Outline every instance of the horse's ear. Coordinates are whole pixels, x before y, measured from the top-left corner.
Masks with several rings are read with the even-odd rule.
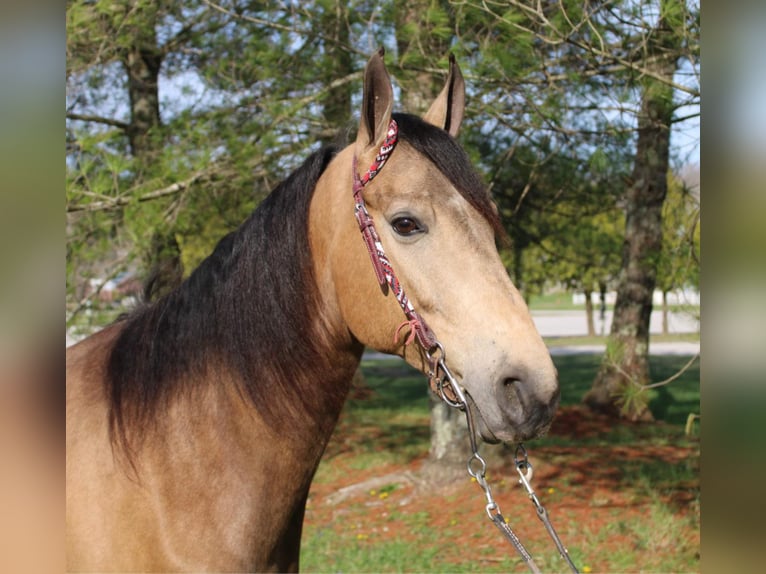
[[[444,87],[423,118],[427,122],[445,130],[455,138],[458,133],[464,116],[465,102],[465,83],[459,67],[453,54],[449,55],[449,73]]]
[[[357,154],[361,157],[367,151],[373,149],[376,154],[385,139],[391,118],[393,107],[393,92],[390,78],[384,64],[383,57],[385,51],[382,47],[371,57],[366,66],[364,74],[363,100],[360,124],[356,142],[357,148]]]

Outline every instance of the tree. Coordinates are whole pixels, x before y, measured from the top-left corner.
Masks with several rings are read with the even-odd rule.
[[[112,67],[114,74],[121,73],[127,95],[128,117],[125,122],[112,118],[68,112],[68,119],[107,125],[118,128],[127,140],[130,153],[134,159],[131,183],[136,184],[145,178],[151,177],[158,153],[164,143],[164,138],[160,110],[159,81],[160,72],[170,44],[160,45],[157,32],[163,18],[172,13],[172,7],[162,3],[121,1],[110,3],[71,3],[68,13],[68,24],[81,29],[74,36],[69,47],[71,67],[68,67],[68,77],[91,67],[95,60],[102,67]],[[159,294],[169,290],[179,282],[182,275],[180,249],[172,231],[158,227],[152,231],[150,243],[144,254],[147,266],[153,268],[153,277],[151,290]]]
[[[524,138],[542,152],[549,148],[572,157],[587,157],[583,150],[628,145],[633,148],[633,168],[619,200],[625,214],[625,234],[617,300],[607,356],[585,401],[594,408],[622,414],[633,419],[649,415],[645,404],[622,401],[626,385],[640,386],[648,380],[648,327],[661,243],[661,217],[669,159],[669,137],[673,124],[685,118],[676,111],[699,104],[699,5],[693,0],[648,0],[585,4],[573,1],[544,3],[521,0],[470,2],[461,3],[467,28],[480,36],[483,75],[487,78],[486,114]],[[543,152],[537,165],[542,165],[546,156]]]
[[[608,285],[612,284],[620,268],[619,249],[624,232],[621,219],[615,212],[616,205],[612,204],[612,210],[583,217],[576,226],[572,226],[568,235],[569,242],[555,242],[566,235],[554,236],[555,247],[549,247],[556,250],[555,276],[564,282],[567,287],[581,293],[585,296],[586,323],[589,336],[596,336],[596,332],[592,299],[594,293],[599,293],[603,298]],[[546,239],[543,244],[548,244]]]
[[[666,196],[670,154],[670,134],[675,109],[673,81],[688,37],[685,32],[689,17],[684,2],[677,0],[661,0],[654,24],[647,27],[641,57],[649,74],[641,79],[641,109],[638,118],[638,137],[633,173],[625,198],[626,228],[622,267],[619,280],[613,321],[606,354],[592,387],[583,400],[592,408],[620,414],[632,420],[652,420],[645,395],[632,393],[630,388],[641,388],[650,381],[648,356],[650,319],[658,266],[662,251],[662,211]]]
[[[68,266],[68,292],[77,291],[76,286],[92,271],[81,255],[93,248],[93,238],[102,237],[101,259],[110,250],[118,252],[116,270],[100,270],[111,276],[122,270],[137,256],[142,257],[145,267],[154,269],[153,289],[160,294],[180,281],[182,270],[180,249],[168,217],[160,224],[155,213],[136,219],[144,224],[141,230],[126,230],[125,216],[138,201],[159,200],[176,195],[197,180],[197,175],[180,182],[175,178],[180,170],[166,171],[167,145],[173,130],[161,121],[160,78],[163,68],[171,67],[165,74],[172,73],[172,55],[192,29],[203,24],[192,6],[185,14],[172,3],[138,2],[73,2],[67,5],[67,111],[68,171],[67,200],[69,217]],[[184,23],[179,32],[161,41],[160,34],[169,31],[165,24],[173,19]]]
[[[336,130],[343,131],[342,127],[348,123],[352,113],[352,101],[351,84],[347,82],[336,85],[332,83],[339,78],[344,79],[353,76],[354,72],[353,54],[348,47],[350,43],[350,17],[348,4],[337,0],[321,13],[321,28],[332,40],[332,44],[325,47],[323,51],[323,66],[326,88],[326,94],[322,102],[323,118],[326,125],[330,126],[330,130],[320,134],[320,140],[324,143],[336,143],[338,136]]]
[[[69,0],[67,12],[67,196],[68,226],[67,288],[70,319],[88,303],[84,287],[90,277],[111,277],[130,267],[146,275],[167,246],[187,272],[194,268],[220,237],[238,225],[271,188],[299,162],[315,141],[329,142],[349,118],[351,97],[367,52],[353,47],[370,16],[368,7],[350,13],[342,2],[325,1],[286,7],[283,3],[227,2],[225,6],[203,0],[184,4],[164,2],[92,2]]]
[[[188,272],[223,234],[236,226],[312,146],[334,141],[341,126],[341,140],[366,55],[387,43],[406,110],[420,114],[439,89],[448,50],[456,54],[467,78],[469,106],[460,139],[489,183],[512,241],[503,254],[515,282],[526,297],[554,282],[582,290],[603,289],[613,276],[614,233],[624,229],[625,256],[620,279],[622,294],[609,360],[626,359],[612,370],[605,364],[588,402],[600,408],[617,407],[627,380],[638,382],[647,377],[644,342],[648,287],[660,280],[657,231],[665,198],[662,183],[667,174],[667,135],[687,107],[699,103],[699,4],[694,0],[652,0],[584,3],[573,0],[543,3],[528,0],[391,2],[350,6],[337,0],[315,0],[301,3],[197,0],[187,3],[69,0],[67,6],[67,289],[69,314],[75,314],[87,304],[86,282],[94,276],[108,278],[129,267],[146,272],[166,247]],[[614,215],[624,209],[625,225]]]

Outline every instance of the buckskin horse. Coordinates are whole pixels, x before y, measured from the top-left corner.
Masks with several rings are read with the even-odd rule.
[[[142,307],[67,350],[67,568],[79,571],[297,571],[301,532],[309,486],[340,413],[365,347],[400,356],[433,378],[434,357],[447,349],[450,368],[477,423],[476,431],[486,442],[519,442],[542,434],[550,424],[559,396],[557,375],[548,352],[497,253],[496,238],[502,231],[495,206],[456,138],[464,113],[465,84],[452,56],[446,85],[423,118],[393,112],[393,92],[380,50],[366,63],[360,124],[355,142],[343,149],[325,148],[316,152],[271,193],[237,230],[226,236],[178,288],[157,301]]]

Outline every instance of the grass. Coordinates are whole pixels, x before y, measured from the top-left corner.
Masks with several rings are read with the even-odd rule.
[[[697,361],[677,379],[669,384],[650,391],[650,408],[656,419],[672,425],[684,425],[690,412],[699,413],[699,400],[700,384],[699,361]],[[561,406],[576,405],[590,388],[600,364],[602,356],[598,354],[578,354],[552,357],[558,370],[561,389]],[[680,370],[688,361],[690,357],[671,355],[655,355],[650,358],[650,368],[653,381],[665,380]]]
[[[429,403],[424,376],[397,359],[364,360],[365,392],[352,393],[312,488],[303,539],[301,569],[310,572],[523,572],[527,569],[482,513],[483,497],[476,484],[467,483],[441,494],[416,494],[413,486],[396,480],[334,506],[325,502],[321,493],[332,493],[340,486],[414,467],[427,455],[429,444]],[[650,406],[658,422],[649,424],[612,424],[593,437],[553,436],[529,443],[531,455],[541,463],[537,489],[580,571],[621,571],[687,572],[699,570],[699,460],[697,439],[684,436],[684,425],[689,412],[699,412],[699,362],[671,384],[654,392]],[[562,571],[566,569],[539,522],[530,517],[529,502],[502,465],[503,447],[482,448],[490,463],[490,478],[496,498],[542,571]],[[574,407],[590,387],[601,359],[599,353],[554,356],[562,387],[562,407]],[[651,363],[654,380],[664,379],[685,364],[689,357],[653,356]]]
[[[352,391],[335,432],[336,440],[331,442],[325,455],[325,459],[353,451],[354,457],[348,461],[348,470],[361,470],[393,463],[408,463],[428,451],[430,437],[428,397],[423,375],[399,359],[363,360],[362,367],[365,378],[365,388],[362,393]],[[321,465],[314,482],[331,482],[346,470],[332,465]],[[349,443],[346,436],[353,436],[353,442]]]
[[[332,526],[319,529],[308,538],[304,537],[301,559],[301,569],[308,572],[324,571],[357,573],[368,572],[381,572],[382,564],[388,572],[425,572],[430,570],[437,559],[438,547],[436,543],[438,534],[423,527],[427,519],[419,512],[406,515],[393,513],[382,516],[351,515],[346,517],[348,536],[342,538],[337,535],[337,529]],[[417,548],[413,548],[412,533],[416,533],[419,543]]]
[[[388,541],[382,545],[371,542],[369,536],[361,533],[350,543],[339,543],[332,529],[317,532],[302,547],[301,569],[308,572],[322,571],[360,573],[366,572],[375,573],[381,571],[381,565],[385,565],[386,570],[395,572],[414,571],[426,572],[432,568],[437,550],[427,548],[414,551],[412,541],[407,539]],[[320,556],[324,557],[321,561],[314,559]],[[333,566],[327,569],[328,564]]]

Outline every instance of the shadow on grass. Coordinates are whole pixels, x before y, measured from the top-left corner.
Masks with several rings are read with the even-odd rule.
[[[650,408],[656,420],[675,425],[684,425],[690,413],[699,413],[700,387],[699,361],[697,361],[676,380],[666,385],[650,391]],[[591,387],[599,368],[602,358],[602,354],[579,354],[571,355],[554,356],[553,360],[559,372],[559,379],[561,390],[561,406],[579,405],[582,398]],[[650,365],[652,381],[657,382],[664,380],[679,372],[691,357],[672,355],[659,355],[650,357]]]
[[[676,425],[684,425],[690,413],[700,414],[700,365],[698,359],[692,366],[675,380],[650,392],[650,408],[655,419]],[[679,371],[689,359],[688,357],[668,356],[652,357],[650,365],[653,381],[660,381],[665,380],[679,372]]]
[[[363,384],[353,387],[325,456],[331,457],[350,452],[362,455],[377,455],[380,459],[399,455],[400,460],[409,461],[428,452],[430,437],[428,394],[429,390],[424,376],[416,370],[398,358],[367,360],[362,361]]]
[[[428,384],[425,376],[402,360],[397,358],[366,361],[362,362],[362,370],[364,375],[366,388],[370,391],[369,398],[355,399],[353,391],[347,406],[349,410],[354,410],[398,408],[404,411],[414,410],[424,413],[428,412]]]

